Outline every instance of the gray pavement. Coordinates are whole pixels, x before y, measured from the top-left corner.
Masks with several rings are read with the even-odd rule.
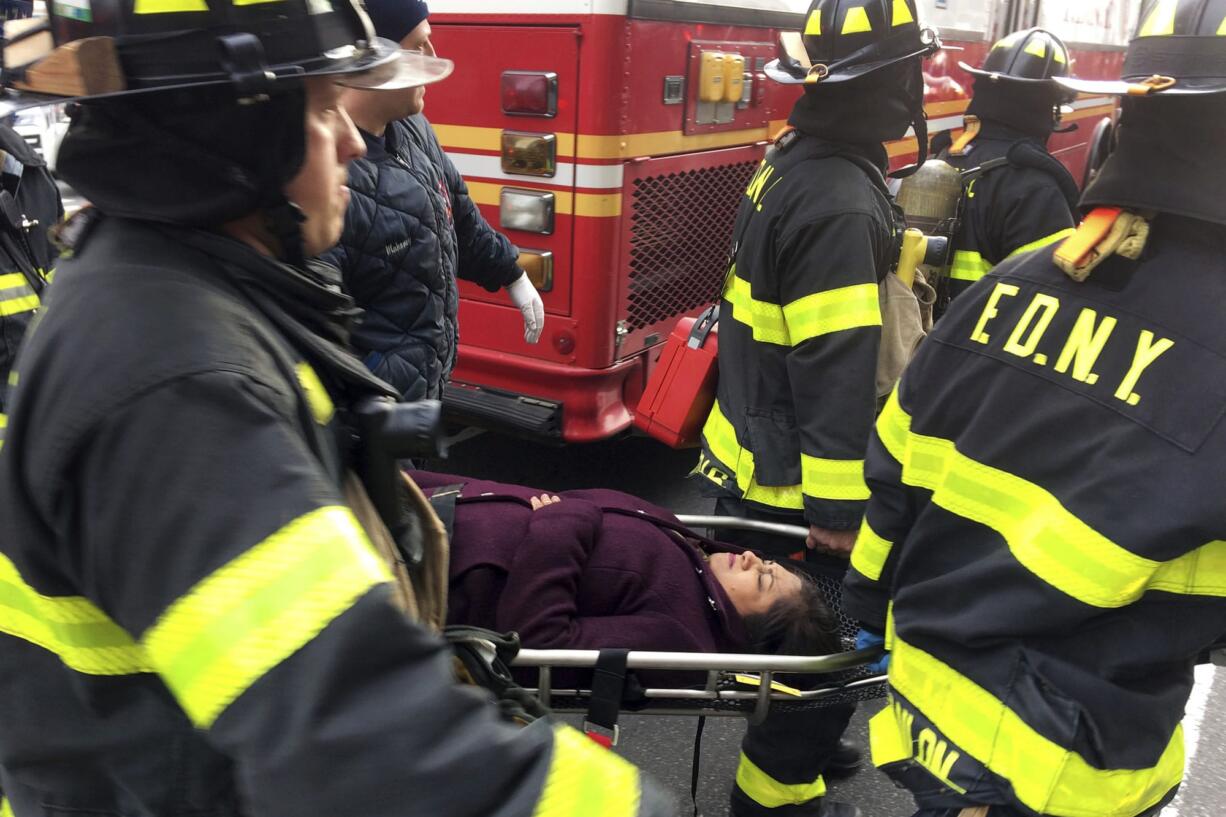
[[[601,444],[555,448],[489,433],[454,447],[449,461],[425,464],[433,470],[528,485],[547,490],[599,487],[628,491],[679,513],[708,513],[711,502],[698,496],[693,483],[684,478],[696,460],[696,453],[672,451],[651,440],[633,437]],[[1222,817],[1226,812],[1226,689],[1220,678],[1225,672],[1203,668],[1198,674],[1198,688],[1188,706],[1189,774],[1179,798],[1163,812],[1162,817]],[[696,718],[623,715],[620,752],[646,770],[677,795],[687,815]],[[709,719],[703,734],[698,803],[703,817],[722,817],[727,814],[727,802],[745,723],[740,718]],[[909,817],[915,810],[910,796],[867,765],[851,779],[831,782],[831,798],[857,804],[867,817]],[[872,701],[860,707],[850,726],[849,733],[867,746],[866,720],[880,705]]]

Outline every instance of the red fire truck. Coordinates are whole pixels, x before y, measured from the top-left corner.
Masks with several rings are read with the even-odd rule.
[[[521,247],[521,262],[542,293],[547,313],[545,333],[535,347],[523,342],[519,314],[502,296],[462,283],[460,356],[445,402],[451,418],[467,423],[571,443],[604,439],[626,430],[660,345],[680,316],[695,314],[717,299],[726,267],[731,228],[740,197],[770,138],[784,125],[796,91],[769,82],[761,69],[775,54],[779,31],[800,29],[808,0],[431,0],[435,46],[458,64],[454,75],[428,96],[427,114],[489,222]],[[971,82],[956,62],[980,63],[994,39],[1018,28],[1042,24],[1070,41],[1079,76],[1118,77],[1124,45],[1140,4],[1135,0],[1079,0],[1075,3],[1028,0],[920,0],[921,22],[939,29],[946,44],[962,48],[943,52],[925,66],[931,133],[960,128]],[[1052,149],[1080,179],[1102,132],[1095,126],[1115,113],[1107,98],[1082,98],[1065,118],[1081,128],[1053,138]],[[901,165],[916,156],[914,138],[889,145],[892,160]]]

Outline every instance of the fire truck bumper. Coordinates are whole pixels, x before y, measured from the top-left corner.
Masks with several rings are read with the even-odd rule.
[[[444,393],[444,409],[449,420],[482,427],[567,443],[593,442],[611,437],[629,428],[632,420],[631,408],[642,394],[645,377],[643,356],[639,356],[599,370],[537,360],[461,344],[457,367]]]

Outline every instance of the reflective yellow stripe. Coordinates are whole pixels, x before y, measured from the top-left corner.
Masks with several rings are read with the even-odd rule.
[[[987,261],[977,252],[959,250],[955,252],[950,272],[951,279],[966,281],[972,283],[979,280],[992,270],[993,265]]]
[[[1173,35],[1175,26],[1177,12],[1179,4],[1178,0],[1160,0],[1153,7],[1151,12],[1142,25],[1137,36],[1138,37],[1160,36]]]
[[[1167,563],[1144,558],[1114,543],[1067,510],[1053,494],[1023,478],[976,461],[957,451],[952,441],[912,433],[910,417],[902,410],[895,392],[878,421],[878,434],[889,453],[901,463],[903,483],[933,491],[933,502],[951,512],[991,528],[1003,537],[1017,561],[1046,583],[1085,604],[1103,608],[1118,608],[1136,601],[1147,591],[1156,590],[1193,595],[1226,596],[1226,542],[1216,540]]]
[[[23,273],[9,273],[0,275],[0,291],[18,287],[28,287],[28,282]]]
[[[570,727],[560,725],[555,728],[553,749],[547,776],[533,817],[573,817],[578,814],[594,817],[636,817],[642,792],[639,774],[635,766]]]
[[[868,500],[870,493],[864,478],[864,460],[836,460],[813,457],[802,453],[801,457],[802,471],[802,490],[805,495],[821,499],[861,501]]]
[[[207,577],[165,611],[142,640],[147,654],[190,718],[198,727],[208,727],[222,711],[252,684],[307,643],[375,585],[392,579],[349,510],[341,507],[324,507],[304,515]]]
[[[146,657],[129,635],[87,599],[79,596],[44,596],[26,583],[11,560],[0,553],[0,632],[25,640],[53,653],[68,667],[82,673],[94,675],[122,675],[153,671]]]
[[[826,794],[826,788],[823,777],[819,775],[813,782],[798,784],[786,784],[779,782],[763,771],[742,752],[740,756],[736,777],[736,782],[739,788],[756,802],[766,808],[777,808],[781,806],[802,804]]]
[[[1082,756],[1042,736],[998,698],[935,657],[895,637],[889,672],[890,685],[913,704],[959,749],[1011,783],[1016,797],[1031,810],[1056,817],[1132,817],[1159,803],[1182,778],[1184,763],[1183,729],[1177,726],[1155,766],[1142,769],[1101,769],[1091,766]],[[874,719],[874,728],[888,728]]]
[[[892,26],[895,27],[903,25],[916,23],[914,17],[906,0],[894,0],[892,14]]]
[[[139,14],[153,14],[191,12],[208,12],[208,6],[205,0],[135,0],[134,13]]]
[[[1036,250],[1067,238],[1077,231],[1073,228],[1066,228],[1052,234],[1023,245],[1012,252],[1006,257],[1011,258]]]
[[[821,9],[816,9],[809,14],[804,32],[805,36],[820,36],[822,28],[821,23]]]
[[[283,0],[232,0],[232,4],[235,6],[245,6],[283,2]]]
[[[816,337],[862,327],[881,326],[881,318],[877,285],[871,284],[858,285],[812,294],[783,306],[755,299],[752,295],[750,283],[736,275],[734,266],[724,296],[733,308],[731,317],[738,322],[751,327],[754,339],[761,342],[792,347]]]
[[[31,311],[37,309],[40,303],[39,297],[35,294],[31,294],[17,298],[0,301],[0,317],[4,317]]]
[[[0,413],[0,449],[2,449],[4,444],[8,422],[7,415]]]
[[[862,284],[813,294],[783,306],[783,313],[792,345],[798,345],[807,340],[824,335],[857,328],[882,326],[878,287],[874,284]]]
[[[14,817],[14,813],[9,800],[0,795],[0,817]]]
[[[751,327],[754,339],[763,342],[787,346],[792,345],[782,306],[757,300],[752,297],[750,283],[736,275],[734,267],[724,296],[733,308],[731,317],[738,322]]]
[[[312,367],[304,362],[299,362],[296,367],[297,377],[305,395],[315,421],[321,425],[327,425],[332,419],[335,413],[334,405],[326,389]]]
[[[866,9],[861,6],[854,6],[847,9],[846,14],[841,32],[842,35],[870,32],[872,31],[871,22]]]
[[[747,500],[771,507],[789,510],[803,510],[803,495],[800,485],[776,487],[759,486],[754,478],[755,465],[753,452],[741,446],[736,438],[735,429],[723,414],[720,405],[716,401],[704,427],[703,436],[715,458],[733,471],[739,488]]]
[[[851,557],[851,566],[857,571],[869,579],[875,581],[879,581],[893,544],[879,535],[872,529],[866,517],[862,523]]]

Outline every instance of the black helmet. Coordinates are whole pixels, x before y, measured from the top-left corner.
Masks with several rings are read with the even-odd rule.
[[[367,17],[355,0],[262,0],[255,2],[212,0],[67,0],[49,4],[51,17],[41,26],[26,29],[8,39],[6,54],[36,52],[21,65],[4,65],[3,86],[21,92],[10,96],[3,106],[10,110],[69,99],[90,99],[185,87],[231,84],[243,96],[266,95],[309,76],[334,75],[339,83],[368,88],[400,88],[426,84],[446,77],[453,70],[450,61],[403,52],[398,44],[376,38]]]
[[[1094,81],[1058,79],[1061,84],[1073,90],[1089,93],[1151,98],[1226,93],[1226,0],[1146,0],[1142,6],[1138,31],[1128,48],[1120,81]]]
[[[1029,84],[1049,83],[1055,78],[1069,76],[1070,60],[1068,49],[1059,37],[1041,28],[1031,28],[1012,33],[994,44],[981,68],[975,68],[963,62],[959,63],[960,67],[973,75],[999,81]]]
[[[933,29],[920,29],[915,0],[813,0],[806,17],[803,33],[782,34],[780,57],[767,65],[764,71],[775,81],[786,84],[836,83],[865,76],[900,62],[929,55],[941,49],[939,38]]]

